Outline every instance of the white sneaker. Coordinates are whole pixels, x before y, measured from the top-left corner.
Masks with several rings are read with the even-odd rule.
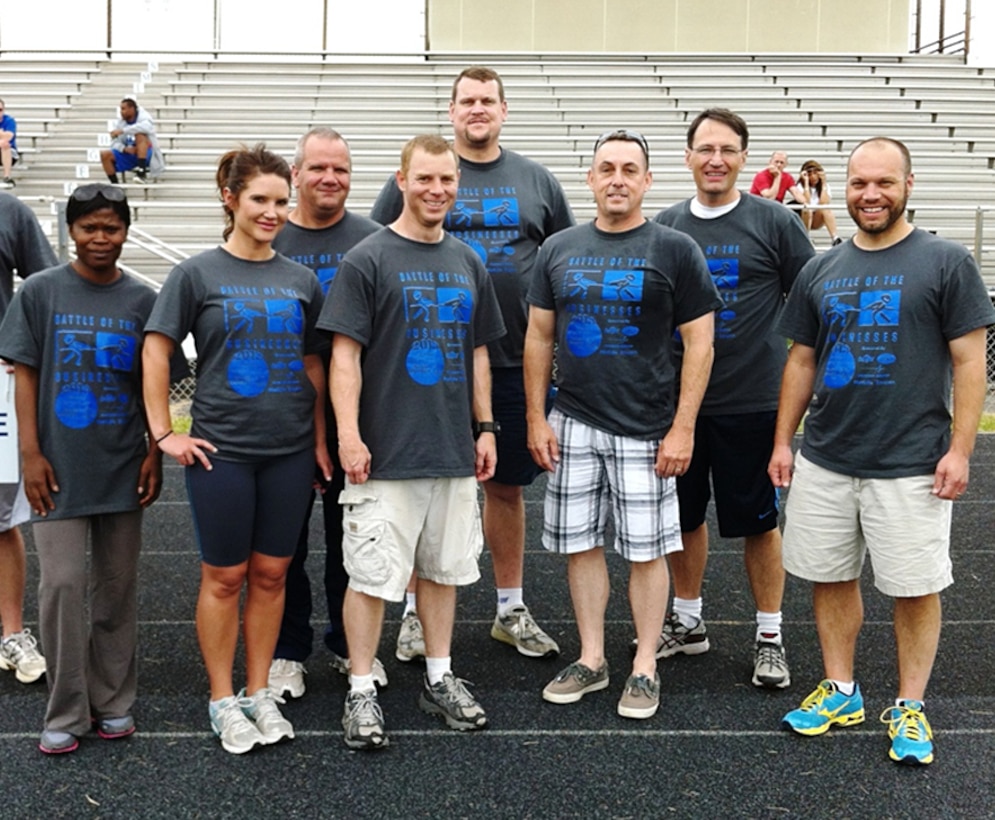
[[[12,635],[0,642],[0,669],[15,670],[16,679],[23,683],[31,683],[37,681],[46,671],[46,663],[45,659],[38,650],[36,638],[32,635],[29,629],[25,629]]]
[[[277,743],[285,739],[293,739],[295,735],[292,724],[281,713],[277,704],[285,704],[286,701],[267,688],[262,688],[251,696],[244,696],[244,689],[239,698],[247,702],[244,708],[246,716],[254,722],[265,744]]]
[[[281,658],[274,658],[269,669],[268,680],[268,688],[279,696],[288,696],[294,699],[301,698],[305,693],[306,689],[304,678],[306,671],[303,663]]]
[[[419,658],[424,659],[426,652],[422,625],[416,611],[412,610],[403,616],[398,635],[395,655],[397,659],[403,662],[410,662]]]
[[[232,754],[243,754],[266,742],[256,725],[248,718],[243,709],[252,703],[248,699],[230,696],[209,704],[209,712],[212,729],[219,738],[224,749]]]
[[[388,685],[388,678],[384,666],[379,658],[375,658],[372,667],[372,673],[374,681],[379,687],[383,688]],[[350,673],[350,659],[341,656],[333,652],[332,655],[332,667],[341,674],[348,676]]]

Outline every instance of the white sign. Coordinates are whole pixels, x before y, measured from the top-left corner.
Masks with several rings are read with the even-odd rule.
[[[100,162],[100,148],[88,148],[86,154],[86,158],[88,162]]]
[[[19,466],[19,458],[16,417],[14,403],[14,374],[6,372],[6,366],[0,366],[0,483],[11,484],[17,483],[20,479]]]
[[[82,164],[78,164],[75,166],[76,176],[77,179],[89,179],[90,175],[90,170],[89,165]]]

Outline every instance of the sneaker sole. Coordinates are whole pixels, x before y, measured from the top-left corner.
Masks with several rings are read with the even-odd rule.
[[[381,735],[375,738],[351,739],[347,737],[343,737],[345,745],[351,749],[359,751],[374,751],[383,749],[389,746],[389,738],[385,735]]]
[[[262,737],[261,745],[274,745],[286,740],[294,739],[295,735],[293,729],[288,732],[282,732],[279,736],[271,737],[263,734]]]
[[[611,681],[607,678],[593,683],[583,689],[576,692],[568,693],[552,693],[548,692],[544,689],[542,695],[543,699],[554,704],[568,704],[578,702],[587,694],[606,689]]]
[[[229,753],[239,755],[248,753],[258,746],[263,745],[261,741],[254,742],[252,745],[246,747],[240,746],[237,747],[222,741],[221,745],[224,750]]]
[[[823,723],[814,727],[796,727],[786,720],[782,720],[781,724],[783,729],[792,731],[803,736],[816,736],[824,734],[834,725],[845,727],[859,724],[864,722],[865,718],[865,714],[863,708],[861,710],[850,715],[830,719]]]
[[[106,740],[114,740],[123,738],[134,734],[137,730],[137,726],[132,726],[123,732],[107,733],[99,729],[98,729],[97,733],[100,738]]]
[[[669,648],[659,649],[655,656],[658,659],[668,658],[680,654],[691,656],[703,654],[710,650],[710,644],[707,638],[703,641]]]
[[[57,755],[69,753],[76,751],[79,747],[79,742],[77,739],[73,744],[65,747],[53,748],[46,747],[39,743],[38,747],[41,752],[47,755]]]
[[[33,683],[41,679],[45,675],[46,671],[45,669],[33,676],[23,673],[15,664],[0,658],[0,669],[8,671],[13,670],[18,681],[24,684],[28,684]]]
[[[306,687],[302,687],[299,691],[289,686],[280,687],[275,685],[272,681],[268,681],[267,685],[270,690],[280,697],[287,697],[295,700],[303,697],[306,691]]]
[[[889,749],[889,756],[891,760],[901,765],[913,766],[928,765],[932,763],[934,759],[932,751],[926,757],[920,758],[913,754],[909,754],[902,757],[897,756],[893,749]]]
[[[518,653],[526,657],[535,658],[552,658],[559,656],[559,648],[551,648],[544,652],[539,652],[527,648],[516,640],[515,636],[507,632],[496,625],[492,626],[490,635],[494,639],[505,644],[515,647]]]
[[[419,705],[423,712],[427,714],[441,716],[449,727],[461,731],[476,731],[484,729],[488,726],[487,721],[485,716],[482,722],[471,722],[455,718],[444,709],[436,704],[428,700],[423,692],[419,699]]]
[[[791,680],[789,675],[783,678],[778,679],[758,677],[755,673],[752,679],[753,686],[770,689],[784,689],[790,686]]]
[[[424,662],[426,656],[422,653],[417,653],[409,655],[402,653],[399,649],[395,653],[395,658],[402,663],[410,663],[416,661]]]
[[[618,714],[623,717],[633,719],[647,719],[653,717],[657,712],[659,708],[659,701],[651,707],[640,708],[626,707],[619,703],[617,710]]]

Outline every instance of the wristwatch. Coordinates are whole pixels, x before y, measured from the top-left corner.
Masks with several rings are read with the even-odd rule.
[[[496,421],[475,421],[473,424],[473,429],[474,439],[478,438],[480,434],[489,432],[494,434],[495,436],[499,436],[501,431],[500,423]]]

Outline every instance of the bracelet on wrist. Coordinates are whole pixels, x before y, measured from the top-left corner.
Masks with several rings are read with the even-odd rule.
[[[173,430],[171,429],[161,436],[155,439],[155,443],[158,445],[160,443],[166,438],[173,434]]]

